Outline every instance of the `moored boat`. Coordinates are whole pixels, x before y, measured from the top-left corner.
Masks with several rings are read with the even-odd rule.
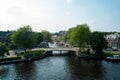
[[[118,55],[114,55],[112,56],[106,57],[106,60],[109,61],[120,61],[120,56]]]

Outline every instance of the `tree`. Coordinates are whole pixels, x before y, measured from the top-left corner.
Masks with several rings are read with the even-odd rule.
[[[4,43],[8,43],[8,39],[7,39],[9,34],[11,34],[11,31],[0,31],[0,42]]]
[[[23,27],[22,27],[18,29],[16,30],[18,31],[13,32],[12,37],[13,42],[18,45],[22,47],[23,47],[23,48],[25,51],[26,53],[26,49],[30,49],[36,46],[37,42],[37,36],[32,30],[30,26],[25,26]]]
[[[49,41],[48,42],[52,40],[50,32],[44,30],[41,32],[43,36],[43,40],[45,41]]]
[[[80,25],[77,25],[77,26],[70,29],[66,32],[64,37],[65,41],[70,43],[71,45],[80,47],[80,51],[81,50],[84,48],[82,47],[86,47],[85,46],[89,41],[90,35],[91,33],[89,29],[88,25],[84,24]]]
[[[37,32],[37,37],[38,35],[37,40],[38,41],[37,44],[38,44],[43,41],[43,34],[39,32],[38,34]]]
[[[80,50],[84,48],[87,43],[89,42],[90,34],[91,33],[89,29],[88,25],[84,24],[80,25],[77,25],[74,30],[72,35],[74,36],[72,37],[76,43],[80,48]]]
[[[5,43],[1,43],[0,41],[0,54],[3,58],[5,52],[8,52],[9,50]]]
[[[96,53],[101,53],[104,48],[107,48],[107,44],[108,44],[106,39],[105,39],[103,34],[100,32],[94,32],[91,34],[90,43],[90,44],[92,48],[95,52]]]
[[[73,32],[75,28],[74,26],[73,28],[71,28],[67,31],[66,32],[64,36],[64,40],[65,42],[71,44],[69,45],[75,46],[75,42],[73,36]]]

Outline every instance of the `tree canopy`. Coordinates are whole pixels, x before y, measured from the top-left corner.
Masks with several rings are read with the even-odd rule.
[[[38,34],[37,32],[37,44],[38,44],[43,41],[43,34],[39,32]]]
[[[77,43],[79,47],[83,47],[89,40],[90,35],[90,31],[88,25],[84,24],[82,25],[77,25],[75,29],[74,30],[73,36],[75,37],[73,37]]]
[[[105,39],[103,34],[100,32],[94,32],[91,34],[90,43],[90,44],[92,48],[95,52],[96,53],[101,53],[102,51],[102,49],[107,48],[107,44],[108,44],[106,39]]]
[[[77,26],[70,29],[65,33],[65,41],[69,42],[71,45],[76,46],[80,46],[78,47],[83,48],[85,44],[87,44],[89,40],[90,36],[90,31],[88,25],[84,24],[80,25],[77,25]]]
[[[25,26],[23,27],[22,27],[18,29],[16,30],[18,31],[13,32],[12,36],[11,40],[12,39],[14,43],[24,48],[25,52],[27,50],[25,49],[30,49],[36,46],[37,42],[37,37],[36,33],[33,32],[30,26]]]
[[[74,28],[75,27],[71,28],[67,31],[66,32],[64,36],[64,41],[72,45],[73,46],[75,46],[74,42],[75,44],[75,42],[73,38],[72,39],[73,35]]]
[[[44,30],[40,33],[43,35],[43,39],[44,41],[48,41],[48,42],[52,40],[50,32],[49,32],[45,30]]]
[[[1,43],[0,41],[0,55],[3,56],[4,56],[4,53],[9,51],[9,50],[5,43]]]

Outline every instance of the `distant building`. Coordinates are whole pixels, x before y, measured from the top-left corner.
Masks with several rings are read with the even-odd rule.
[[[63,36],[64,38],[65,31],[60,31],[56,33],[52,33],[51,36],[52,34],[52,40],[56,42],[59,41],[63,41]]]
[[[120,34],[116,33],[114,34],[110,34],[105,36],[105,37],[108,42],[108,46],[112,48],[120,49]]]
[[[61,36],[63,36],[65,33],[65,31],[59,31],[59,33],[57,33]]]

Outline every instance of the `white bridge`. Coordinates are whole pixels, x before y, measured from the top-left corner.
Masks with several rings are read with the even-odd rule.
[[[46,52],[59,51],[60,51],[61,54],[63,52],[61,51],[66,51],[71,52],[71,51],[75,52],[75,53],[77,56],[79,52],[79,48],[71,47],[72,48],[64,47],[59,47],[55,48],[35,48],[31,50],[45,50]]]

